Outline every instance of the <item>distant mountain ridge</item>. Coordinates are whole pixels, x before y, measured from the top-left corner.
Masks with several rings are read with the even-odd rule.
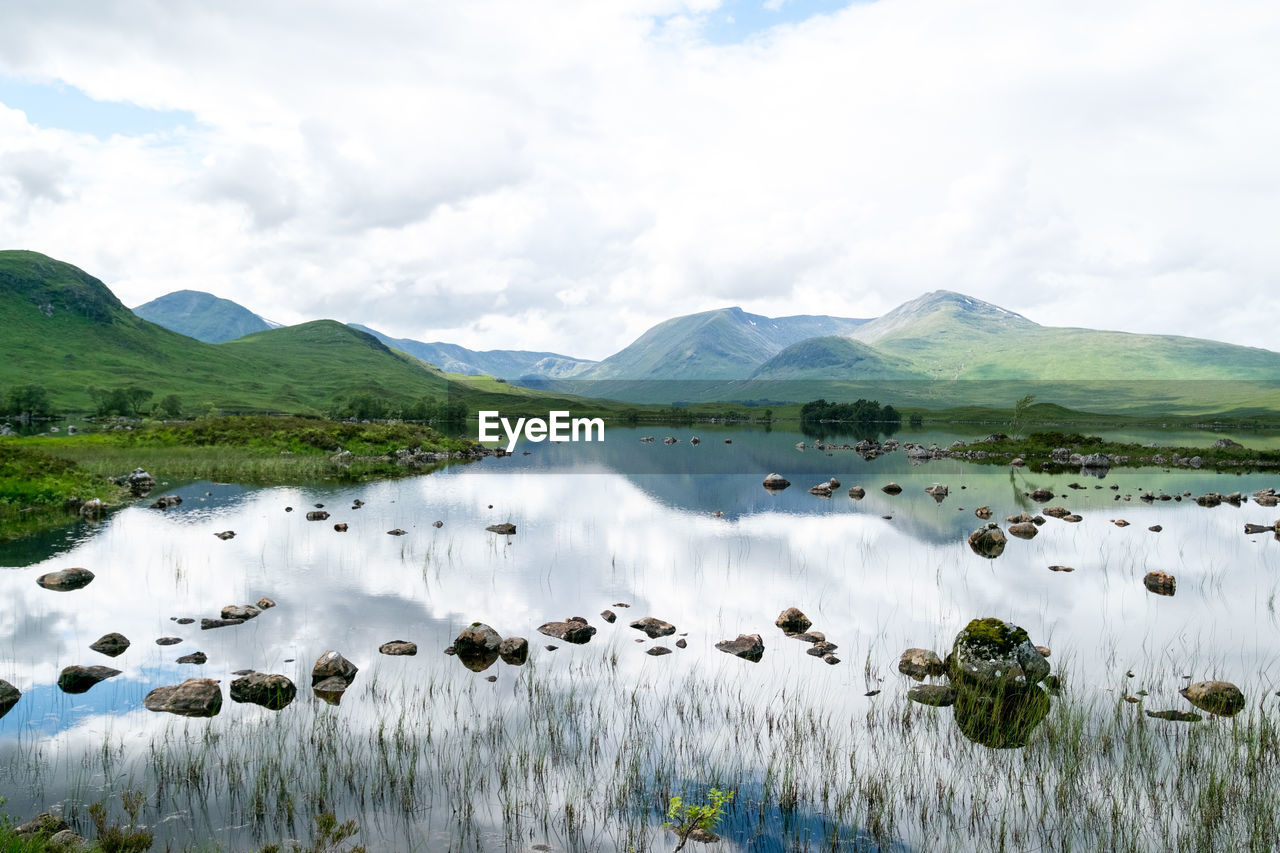
[[[455,344],[394,338],[363,325],[351,324],[351,328],[372,336],[390,348],[453,373],[489,375],[540,389],[639,402],[697,401],[707,399],[780,399],[773,390],[742,388],[744,383],[783,381],[797,383],[795,394],[808,394],[828,383],[982,380],[1041,382],[1183,380],[1280,380],[1280,353],[1195,338],[1043,326],[1002,307],[953,291],[937,290],[907,301],[875,319],[806,315],[771,318],[730,307],[671,318],[652,327],[628,345],[599,362],[558,353],[515,350],[476,351]],[[178,292],[167,297],[195,323],[231,315],[266,321],[229,301],[208,295]],[[62,305],[67,299],[84,301],[84,308],[123,323],[114,297],[49,289],[48,281],[34,300],[48,306]],[[58,264],[47,257],[31,264]]]
[[[237,303],[201,291],[181,290],[172,292],[134,308],[133,312],[144,319],[184,335],[209,343],[218,343],[236,339],[255,332],[264,331],[278,326]]]
[[[730,380],[746,378],[758,367],[790,345],[814,337],[848,334],[868,322],[862,319],[807,315],[773,318],[747,313],[737,306],[673,318],[651,328],[630,345],[574,378],[585,380]]]
[[[372,335],[391,348],[406,352],[449,372],[471,375],[488,375],[510,379],[532,376],[559,379],[573,377],[597,363],[556,353],[515,350],[474,351],[455,344],[436,342],[428,343],[410,339],[394,338],[361,324],[349,323],[351,327]]]

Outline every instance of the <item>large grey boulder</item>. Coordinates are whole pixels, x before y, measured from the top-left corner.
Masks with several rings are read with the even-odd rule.
[[[1050,672],[1049,664],[1031,641],[1026,631],[1020,627],[996,618],[982,618],[973,620],[957,634],[949,661],[952,678],[972,683],[980,687],[990,689],[1030,686],[1042,681]]]
[[[193,678],[186,680],[180,684],[155,688],[144,697],[144,707],[153,712],[163,712],[192,717],[212,717],[221,710],[222,696],[217,681],[205,678]]]

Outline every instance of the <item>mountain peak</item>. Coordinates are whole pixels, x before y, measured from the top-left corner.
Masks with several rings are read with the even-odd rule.
[[[949,290],[935,290],[902,304],[880,317],[856,329],[849,337],[865,343],[874,343],[888,337],[928,335],[936,326],[951,321],[984,328],[993,332],[1012,327],[1023,328],[1037,326],[1034,322],[1016,313],[979,299]]]
[[[132,309],[138,316],[176,332],[210,343],[219,343],[271,328],[273,324],[238,303],[201,291],[179,289]]]

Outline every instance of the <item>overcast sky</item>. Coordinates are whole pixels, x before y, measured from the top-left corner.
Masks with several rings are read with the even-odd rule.
[[[1280,274],[1280,5],[1272,0],[885,0],[851,3],[813,0],[374,0],[334,2],[44,0],[0,5],[0,248],[33,248],[99,276],[130,306],[181,288],[211,291],[285,324],[323,317],[367,324],[395,336],[603,358],[666,317],[730,305],[773,316],[809,312],[868,318],[933,288],[960,290],[1045,323],[1192,335],[1276,349]]]

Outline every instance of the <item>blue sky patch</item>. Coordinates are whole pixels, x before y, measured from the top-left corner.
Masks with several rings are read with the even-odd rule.
[[[0,102],[9,108],[23,111],[31,122],[39,126],[89,134],[105,139],[113,135],[137,135],[169,131],[181,126],[195,123],[195,116],[188,111],[170,110],[154,110],[127,103],[97,101],[73,86],[62,83],[34,83],[0,73]]]
[[[774,26],[801,22],[815,15],[831,13],[866,0],[775,0],[769,3],[762,0],[725,0],[719,8],[706,15],[704,34],[708,41],[714,44],[732,44],[741,42]]]

